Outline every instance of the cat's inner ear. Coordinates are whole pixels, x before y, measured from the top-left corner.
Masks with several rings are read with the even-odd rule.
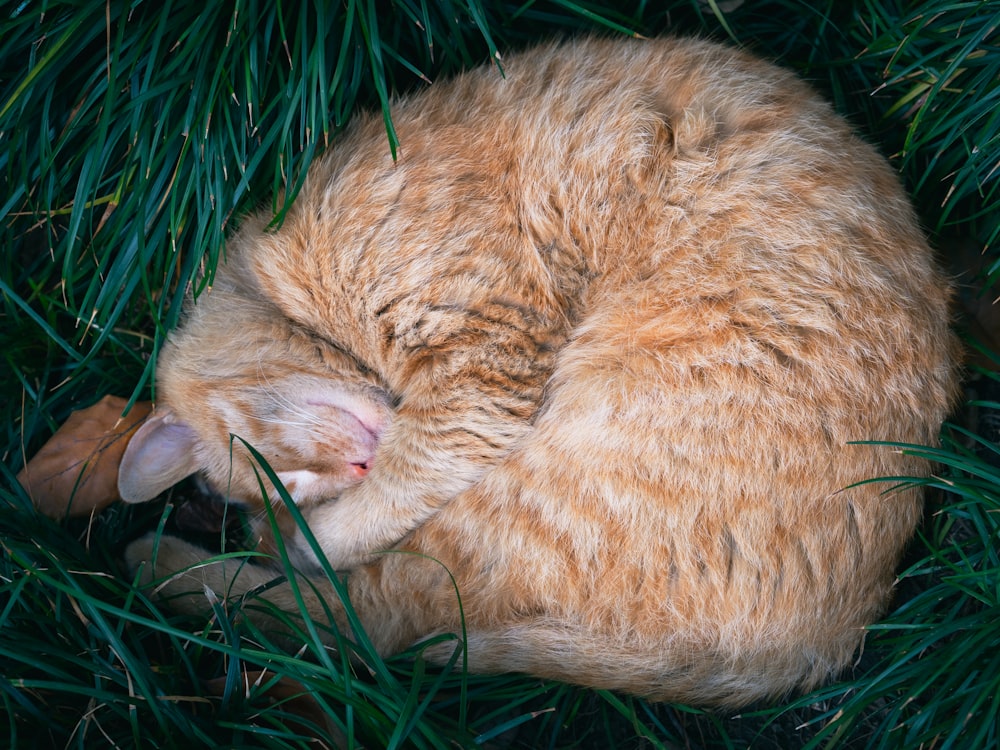
[[[138,503],[150,500],[173,485],[200,469],[195,453],[196,435],[188,425],[175,419],[169,409],[161,409],[154,412],[136,432],[129,442],[119,468],[118,487],[122,500],[129,503]]]

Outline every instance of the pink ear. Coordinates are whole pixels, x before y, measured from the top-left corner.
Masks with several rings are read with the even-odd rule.
[[[121,498],[128,503],[146,502],[199,469],[195,454],[196,438],[194,431],[186,424],[176,420],[168,408],[155,411],[136,432],[129,442],[119,468],[118,487]]]

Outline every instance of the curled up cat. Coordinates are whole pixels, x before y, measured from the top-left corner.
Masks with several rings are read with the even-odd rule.
[[[279,229],[268,228],[269,215],[251,216],[229,242],[212,290],[191,304],[159,356],[156,412],[130,443],[119,477],[123,499],[141,503],[194,471],[233,500],[260,511],[264,500],[244,440],[261,453],[301,510],[327,559],[343,574],[354,606],[374,646],[387,655],[438,634],[461,632],[459,592],[472,672],[515,671],[664,700],[732,706],[815,686],[847,665],[890,597],[895,565],[921,514],[920,489],[864,480],[928,474],[926,462],[874,441],[932,444],[956,394],[957,343],[948,326],[950,293],[891,167],[795,76],[738,50],[699,40],[587,40],[542,45],[503,60],[504,76],[485,66],[394,103],[393,118],[402,149],[392,160],[380,115],[361,116],[314,166]],[[130,566],[163,586],[175,606],[207,609],[202,586],[239,596],[278,574],[264,565],[196,565],[211,555],[178,538],[139,539],[125,553]],[[316,557],[294,524],[281,534],[299,568],[316,571]],[[341,629],[348,624],[331,588],[319,575],[315,582]],[[276,585],[260,595],[294,611],[287,589]],[[446,661],[452,648],[435,645],[428,656]]]

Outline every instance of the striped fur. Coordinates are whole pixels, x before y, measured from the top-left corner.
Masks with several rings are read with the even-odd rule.
[[[921,513],[920,492],[857,483],[876,476],[926,475],[930,467],[891,448],[848,444],[859,439],[931,443],[955,396],[957,347],[948,327],[949,292],[891,168],[798,79],[746,54],[700,40],[585,40],[539,47],[504,61],[505,78],[481,68],[397,103],[392,112],[403,147],[396,163],[389,156],[380,117],[362,117],[312,171],[280,230],[255,217],[234,237],[218,282],[171,337],[158,362],[159,414],[187,437],[183,471],[197,469],[244,501],[254,502],[246,459],[229,460],[229,432],[244,436],[293,481],[344,464],[357,439],[322,444],[323,417],[341,409],[367,425],[378,447],[364,471],[290,487],[329,559],[346,571],[353,602],[375,644],[387,653],[461,626],[449,569],[461,593],[472,670],[523,672],[663,699],[734,705],[816,684],[847,664],[890,594],[894,566]],[[219,591],[246,591],[273,573],[245,567],[235,582],[221,565],[209,565],[173,581],[174,593],[201,579]],[[170,538],[159,551],[159,573],[178,570],[206,553]],[[150,557],[148,538],[129,548],[133,566]],[[280,586],[266,595],[292,606]],[[392,547],[425,555],[377,554]],[[319,431],[302,437],[303,420]]]

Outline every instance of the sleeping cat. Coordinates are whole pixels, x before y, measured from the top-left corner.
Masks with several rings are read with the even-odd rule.
[[[119,480],[124,499],[143,502],[193,470],[238,501],[262,508],[259,481],[237,435],[256,447],[285,483],[331,563],[346,573],[351,600],[373,643],[386,654],[463,625],[449,570],[461,594],[470,670],[517,671],[661,699],[731,706],[815,685],[847,664],[890,594],[894,566],[921,513],[920,490],[861,482],[874,477],[927,475],[928,464],[888,447],[850,441],[932,442],[956,392],[957,345],[947,326],[950,294],[890,167],[794,76],[739,51],[700,40],[586,40],[538,47],[504,61],[504,77],[491,68],[475,70],[394,104],[393,118],[403,146],[397,163],[389,156],[381,117],[361,116],[311,173],[279,230],[266,229],[267,216],[254,218],[231,240],[214,289],[194,303],[159,355],[157,415],[131,443]],[[270,568],[215,563],[176,575],[164,589],[181,607],[204,608],[203,582],[221,595],[245,593],[276,575]],[[177,538],[164,537],[151,571],[155,539],[146,537],[128,548],[127,561],[150,581],[201,563],[209,554]],[[286,526],[283,533],[301,567],[315,565],[300,532]],[[290,592],[278,586],[264,595],[294,612]],[[348,625],[332,591],[327,601],[341,629]]]

